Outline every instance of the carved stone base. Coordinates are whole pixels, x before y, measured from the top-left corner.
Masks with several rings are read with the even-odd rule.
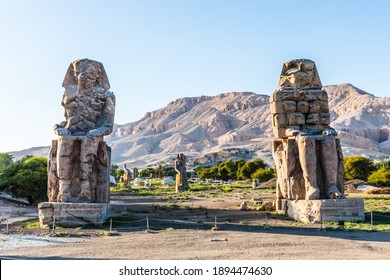
[[[41,227],[49,226],[52,227],[54,218],[55,218],[55,225],[66,227],[75,227],[93,224],[94,225],[102,225],[110,216],[111,212],[109,203],[65,203],[47,202],[43,202],[38,205],[39,216],[40,222]]]
[[[286,214],[293,219],[308,223],[321,222],[338,222],[342,221],[347,222],[347,221],[352,222],[364,221],[364,200],[359,198],[354,199],[335,199],[313,200],[297,200],[295,201],[282,199],[277,201],[279,210],[278,212],[282,214]]]

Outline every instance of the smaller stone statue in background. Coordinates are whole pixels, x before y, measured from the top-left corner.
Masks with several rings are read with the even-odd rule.
[[[188,184],[186,170],[186,158],[184,154],[182,153],[181,153],[177,155],[177,159],[175,161],[175,169],[178,174],[176,176],[176,190],[177,192],[181,191],[188,190]]]
[[[130,187],[130,180],[132,177],[132,175],[130,169],[127,168],[126,164],[124,164],[124,168],[123,181],[125,187]]]

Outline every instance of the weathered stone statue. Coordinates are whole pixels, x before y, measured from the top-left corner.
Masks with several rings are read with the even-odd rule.
[[[74,203],[106,203],[110,201],[109,190],[110,166],[111,150],[103,140],[103,136],[111,133],[113,128],[115,108],[115,95],[109,91],[110,85],[102,63],[87,59],[81,59],[71,63],[64,78],[63,85],[65,91],[61,103],[65,111],[65,121],[55,125],[54,131],[58,136],[57,140],[53,140],[49,155],[48,174],[49,178],[48,187],[49,202]]]
[[[188,185],[186,170],[186,158],[184,154],[182,153],[181,153],[177,155],[177,159],[175,161],[175,169],[178,174],[176,176],[176,190],[177,192],[181,191],[188,190],[189,186]]]
[[[132,178],[132,174],[130,170],[130,169],[127,168],[126,164],[124,164],[124,168],[123,181],[125,187],[129,187],[130,185],[130,179]]]
[[[49,173],[55,173],[59,180],[49,183],[49,201],[64,202],[109,202],[109,183],[110,149],[103,141],[103,136],[112,133],[115,109],[115,98],[112,92],[108,91],[110,87],[103,65],[99,62],[86,59],[82,59],[73,62],[69,67],[63,83],[65,90],[61,103],[65,110],[65,121],[54,126],[54,131],[58,136],[58,140],[54,142],[51,149],[50,156],[55,154],[56,170],[49,169]]]
[[[278,88],[271,96],[271,107],[273,130],[276,138],[273,143],[273,153],[278,177],[277,186],[277,201],[276,206],[277,210],[285,209],[285,201],[332,199],[344,198],[343,191],[343,183],[344,173],[342,153],[340,143],[335,130],[330,127],[330,117],[327,92],[322,89],[321,81],[314,62],[306,59],[295,59],[284,63]]]
[[[139,172],[137,167],[134,167],[132,170],[132,179],[134,179],[138,178],[139,174]]]

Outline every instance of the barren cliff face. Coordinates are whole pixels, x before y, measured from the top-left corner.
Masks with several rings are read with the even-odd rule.
[[[189,98],[181,98],[170,103],[165,107],[145,114],[143,118],[138,121],[122,125],[114,125],[114,132],[105,139],[112,148],[112,161],[120,164],[126,162],[132,165],[142,166],[166,160],[173,154],[180,152],[190,155],[202,155],[209,152],[231,147],[244,147],[258,152],[263,155],[271,151],[272,132],[269,95],[260,95],[250,92],[231,92],[212,96],[204,96]],[[349,84],[324,86],[324,89],[328,92],[331,115],[331,126],[338,131],[345,155],[356,154],[364,154],[373,157],[383,157],[390,156],[389,124],[390,112],[390,98],[376,97]]]
[[[211,97],[205,96],[190,98],[182,98],[170,103],[165,107],[147,114],[139,121],[121,126],[117,126],[110,140],[113,148],[114,162],[121,162],[140,157],[156,154],[164,155],[171,153],[184,152],[190,154],[203,154],[213,150],[229,147],[245,147],[255,150],[270,151],[272,136],[269,96],[246,92],[230,92]],[[390,99],[376,97],[349,84],[324,86],[329,96],[329,104],[331,111],[331,126],[338,130],[346,154],[362,153],[372,156],[387,156],[380,153],[390,154],[389,128],[390,104]]]

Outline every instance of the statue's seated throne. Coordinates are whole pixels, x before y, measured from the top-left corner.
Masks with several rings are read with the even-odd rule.
[[[107,145],[105,141],[98,141],[97,154],[91,154],[89,166],[85,167],[91,170],[91,172],[83,172],[83,164],[85,166],[85,156],[82,149],[83,142],[82,138],[72,137],[69,138],[71,142],[67,146],[66,158],[63,158],[62,161],[69,161],[71,168],[61,171],[61,174],[66,174],[66,178],[68,178],[66,200],[64,196],[63,184],[60,179],[58,174],[58,160],[59,154],[58,149],[60,140],[63,144],[64,136],[57,140],[52,140],[52,144],[49,152],[48,169],[48,192],[49,202],[81,202],[106,203],[110,201],[110,197],[109,184],[110,184],[111,148]],[[81,188],[87,188],[82,193]]]
[[[278,88],[271,96],[271,107],[273,131],[275,136],[273,143],[273,153],[277,174],[277,186],[276,209],[280,212],[288,212],[288,202],[304,200],[308,201],[344,198],[343,182],[344,178],[343,158],[340,143],[335,130],[329,127],[330,117],[327,92],[322,89],[321,82],[314,62],[306,59],[296,59],[284,63]]]

